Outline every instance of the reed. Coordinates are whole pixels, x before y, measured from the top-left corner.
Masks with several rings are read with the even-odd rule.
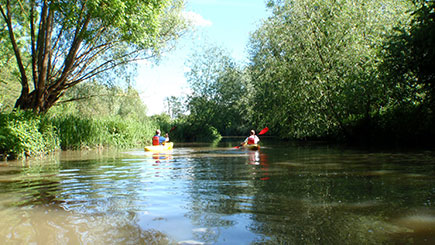
[[[141,146],[149,142],[152,136],[153,132],[157,127],[156,123],[151,120],[143,119],[142,121],[135,119],[127,118],[123,118],[119,116],[109,117],[91,118],[72,114],[54,118],[53,123],[58,130],[62,149],[75,149],[99,147],[133,148],[136,147]]]
[[[36,115],[31,112],[17,111],[9,113],[4,113],[0,114],[0,159],[13,159],[27,156],[42,155],[60,148],[63,149],[83,149],[107,147],[120,148],[140,148],[150,143],[156,129],[161,127],[158,121],[147,117],[139,119],[137,118],[127,118],[119,116],[91,117],[75,114],[74,113],[43,115]]]

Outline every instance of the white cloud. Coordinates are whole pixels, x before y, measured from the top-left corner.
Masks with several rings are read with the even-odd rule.
[[[184,17],[191,25],[196,26],[203,27],[207,27],[212,25],[212,22],[203,18],[201,15],[192,11],[187,11],[189,12],[183,12],[183,15]]]
[[[191,71],[191,68],[186,66],[183,66],[183,73],[186,73]]]
[[[138,75],[136,82],[136,87],[140,94],[141,99],[147,106],[147,115],[149,116],[166,112],[167,106],[165,103],[165,98],[172,96],[184,96],[190,93],[184,74],[186,67],[182,65],[176,65],[170,62],[163,62],[162,66],[143,66],[139,68]]]

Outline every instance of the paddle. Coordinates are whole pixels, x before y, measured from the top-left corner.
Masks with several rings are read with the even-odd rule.
[[[260,131],[258,135],[262,135],[266,133],[266,131],[267,133],[269,129],[270,128],[266,127]],[[244,143],[241,144],[241,145],[233,147],[233,148],[238,149],[244,145]]]
[[[173,126],[170,130],[169,133],[170,133],[177,128],[177,126]]]
[[[269,129],[270,128],[266,127],[260,131],[258,135],[261,135],[266,133],[266,131],[267,133]]]
[[[170,133],[177,128],[177,126],[173,126],[165,136],[167,139],[169,137],[169,133]],[[161,144],[165,145],[166,143],[166,141]]]

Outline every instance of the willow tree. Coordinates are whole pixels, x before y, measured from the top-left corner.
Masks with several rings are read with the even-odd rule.
[[[277,0],[268,2],[274,13],[252,36],[251,43],[252,79],[256,91],[253,95],[254,114],[257,121],[265,121],[283,136],[299,138],[324,135],[337,132],[346,134],[347,124],[351,121],[367,118],[369,120],[372,114],[379,110],[385,102],[385,86],[380,81],[377,67],[380,60],[379,52],[384,36],[402,21],[406,19],[406,11],[410,1],[382,0],[297,0]]]
[[[435,71],[434,67],[435,61],[435,1],[414,0],[415,8],[411,15],[412,17],[410,25],[397,29],[389,38],[385,44],[385,57],[381,67],[385,75],[392,83],[396,85],[395,96],[401,98],[400,104],[410,103],[414,105],[420,102],[427,104],[431,104],[432,110],[435,110]]]
[[[239,133],[245,121],[243,112],[244,108],[243,99],[247,90],[246,89],[245,75],[243,71],[229,55],[227,51],[219,47],[211,46],[203,48],[203,50],[192,55],[188,61],[190,71],[186,73],[186,78],[192,92],[187,101],[187,107],[190,112],[190,118],[198,124],[203,125],[209,125],[215,127],[221,134],[228,135]]]
[[[18,73],[18,69],[16,68],[14,54],[10,46],[5,40],[8,40],[8,36],[7,29],[6,25],[1,25],[0,21],[0,68],[0,112],[6,111],[10,111],[13,107],[16,98],[17,97],[13,95],[19,94],[20,89],[20,85],[14,81],[14,74]]]
[[[183,0],[82,0],[70,1],[48,0],[0,0],[0,11],[4,22],[7,26],[9,41],[14,53],[19,72],[19,79],[21,86],[21,93],[15,104],[15,108],[30,109],[37,113],[44,113],[57,102],[68,89],[78,84],[116,68],[139,60],[157,57],[162,49],[173,41],[187,29],[180,14],[183,7]]]

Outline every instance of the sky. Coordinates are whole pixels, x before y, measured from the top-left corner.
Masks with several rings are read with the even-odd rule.
[[[175,49],[164,55],[158,65],[154,65],[146,62],[140,64],[138,68],[138,74],[135,80],[136,87],[139,92],[142,99],[147,106],[149,116],[165,112],[166,108],[164,104],[164,98],[172,96],[182,96],[189,93],[189,88],[185,77],[185,73],[190,70],[186,63],[187,60],[197,47],[206,43],[219,46],[227,50],[236,61],[243,62],[247,60],[247,46],[249,39],[250,33],[254,32],[260,25],[262,20],[266,18],[269,13],[266,7],[265,0],[186,0],[185,16],[186,16],[195,23],[195,31],[184,36],[178,41]]]

